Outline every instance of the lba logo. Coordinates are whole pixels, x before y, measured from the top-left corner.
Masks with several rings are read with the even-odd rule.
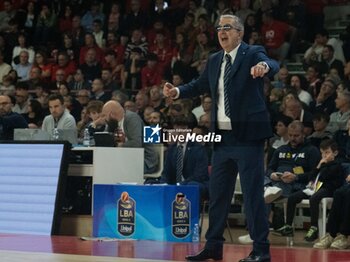
[[[144,126],[144,133],[143,142],[146,143],[160,143],[160,130],[163,128],[159,127],[159,124],[155,125],[157,126]]]

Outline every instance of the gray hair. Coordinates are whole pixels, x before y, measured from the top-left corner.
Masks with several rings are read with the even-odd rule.
[[[244,25],[241,19],[237,16],[230,14],[225,14],[220,16],[220,19],[225,18],[229,18],[233,20],[233,23],[236,29],[243,32],[244,30]]]

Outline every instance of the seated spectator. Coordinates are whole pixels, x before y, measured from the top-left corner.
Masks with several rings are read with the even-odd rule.
[[[150,99],[149,103],[151,107],[152,106],[153,107],[155,111],[160,111],[165,107],[163,98],[163,94],[162,90],[159,86],[155,85],[150,89],[149,94]]]
[[[155,111],[153,107],[151,106],[147,106],[144,111],[143,114],[143,118],[145,125],[150,125],[150,117],[151,113],[153,113]]]
[[[156,32],[155,40],[153,45],[150,45],[149,52],[157,55],[158,66],[159,68],[158,69],[162,75],[166,71],[170,68],[172,57],[172,51],[171,44],[168,43],[165,34],[165,32],[160,30]]]
[[[81,19],[81,24],[85,31],[88,32],[92,32],[94,19],[95,20],[97,19],[101,20],[102,23],[104,23],[105,16],[102,11],[101,13],[100,7],[100,3],[97,1],[93,1],[90,6],[90,9],[87,11],[86,12]]]
[[[277,120],[275,127],[276,132],[275,130],[277,136],[273,137],[270,142],[267,149],[267,163],[269,163],[273,154],[277,148],[281,147],[279,146],[287,145],[289,141],[288,130],[288,128],[289,124],[294,120],[288,116],[280,115]]]
[[[111,99],[111,97],[110,92],[107,92],[104,87],[104,84],[102,80],[103,79],[97,78],[93,80],[92,84],[92,88],[91,90],[93,94],[91,98],[91,100],[98,100],[103,102],[104,103],[105,103]]]
[[[336,131],[341,130],[346,130],[346,126],[348,121],[350,118],[350,92],[348,91],[342,91],[344,92],[339,92],[335,101],[336,107],[338,110],[330,115],[330,121],[327,127],[327,130],[331,132],[333,135]]]
[[[83,27],[81,25],[81,17],[78,15],[74,15],[72,19],[72,29],[70,33],[72,34],[73,44],[75,46],[78,48],[82,47],[84,45],[85,37],[85,31]]]
[[[2,51],[0,49],[0,83],[1,85],[4,78],[4,76],[6,76],[9,72],[11,70],[11,66],[8,64],[4,62],[4,55]]]
[[[39,101],[35,99],[31,99],[29,102],[28,109],[28,113],[23,115],[27,122],[29,128],[35,128],[33,129],[41,128],[44,116],[42,107]]]
[[[10,26],[9,23],[10,20],[15,18],[16,16],[17,10],[15,9],[13,4],[11,0],[4,0],[3,3],[4,10],[0,12],[0,32],[4,32],[8,30],[9,26]]]
[[[283,236],[291,236],[294,234],[292,225],[293,223],[296,206],[299,203],[304,199],[310,199],[310,207],[311,225],[304,239],[308,242],[312,242],[318,238],[318,227],[319,205],[323,197],[333,197],[334,191],[344,183],[344,176],[342,166],[336,159],[338,152],[338,145],[332,140],[328,139],[321,142],[320,149],[322,157],[317,166],[308,176],[309,183],[306,189],[303,189],[288,196],[286,219],[286,224],[282,227],[276,230],[275,232]]]
[[[36,44],[40,44],[45,45],[54,36],[55,27],[57,22],[57,18],[54,12],[51,11],[48,3],[43,2],[41,6],[41,10],[37,21],[34,37],[34,39],[33,39]]]
[[[75,65],[78,64],[79,60],[79,48],[76,47],[74,43],[73,35],[71,33],[67,32],[66,32],[62,34],[62,43],[59,49],[59,52],[63,52],[67,53],[68,56],[70,61],[73,61]]]
[[[86,89],[81,89],[77,91],[76,96],[77,100],[80,104],[83,107],[87,106],[87,105],[90,100],[90,91]]]
[[[322,51],[322,57],[320,67],[321,65],[321,72],[324,74],[328,74],[331,69],[334,68],[336,69],[339,74],[339,76],[342,80],[344,76],[344,66],[343,62],[338,59],[337,60],[334,56],[334,50],[333,46],[329,45],[325,45]]]
[[[68,32],[72,30],[72,20],[73,14],[72,5],[71,7],[68,3],[66,6],[65,4],[64,10],[61,10],[61,13],[58,18],[58,26],[59,32]]]
[[[275,151],[268,165],[266,174],[267,176],[267,185],[272,185],[267,187],[264,194],[265,202],[269,204],[281,196],[286,197],[297,191],[304,189],[308,181],[308,173],[312,171],[317,165],[320,159],[319,149],[305,141],[305,136],[303,131],[304,127],[300,121],[293,121],[288,127],[288,134],[289,140],[288,144],[279,147]]]
[[[77,132],[79,144],[82,144],[82,141],[84,137],[84,132],[91,120],[87,113],[87,110],[84,106],[81,112],[81,119],[77,124]]]
[[[197,107],[195,107],[192,111],[192,112],[196,117],[198,121],[199,119],[202,115],[206,113],[210,113],[212,104],[212,100],[210,95],[206,94],[204,94],[201,98],[201,105]],[[174,77],[173,78],[174,80]]]
[[[211,125],[211,116],[210,111],[209,113],[205,113],[199,117],[198,124],[198,126],[208,128],[206,129],[210,129]]]
[[[297,93],[299,100],[308,106],[309,106],[313,99],[311,95],[306,91],[305,92],[306,86],[306,80],[303,76],[299,75],[293,75],[290,77],[290,81],[289,85],[291,89]]]
[[[103,51],[102,50],[96,43],[96,41],[94,35],[91,33],[85,33],[84,40],[84,44],[80,49],[79,59],[79,63],[80,65],[86,62],[85,61],[86,54],[90,49],[94,49],[95,51],[95,58],[97,62],[102,63],[103,63],[104,57]]]
[[[321,87],[319,93],[316,98],[310,105],[310,110],[313,112],[320,112],[325,113],[329,115],[335,112],[336,110],[335,100],[337,96],[336,91],[336,86],[334,82],[330,79],[326,79],[326,80],[322,82]]]
[[[36,85],[37,85],[41,83],[43,79],[42,75],[42,71],[41,68],[33,66],[30,71],[29,80],[25,82],[28,86],[28,90],[31,91],[33,91]]]
[[[209,180],[208,171],[208,161],[207,152],[204,146],[195,142],[186,142],[182,143],[178,142],[168,146],[163,172],[162,171],[161,183],[187,185],[198,185],[199,187],[201,198],[208,197],[208,184]],[[173,119],[172,124],[173,128],[180,130],[180,129],[185,130],[189,128],[188,121],[183,115],[182,117],[177,117]],[[180,132],[175,134],[181,134]]]
[[[19,81],[25,81],[29,80],[30,71],[32,67],[32,64],[28,62],[29,54],[27,51],[24,50],[20,52],[19,59],[19,63],[13,66],[13,69],[16,70],[17,73],[19,78]]]
[[[317,113],[313,115],[313,123],[314,131],[311,135],[307,137],[308,141],[313,145],[317,147],[319,147],[321,142],[326,139],[328,139],[332,138],[332,133],[327,130],[327,125],[329,124],[330,118],[328,114],[324,113]]]
[[[56,81],[56,73],[59,69],[64,71],[65,76],[66,78],[64,79],[68,82],[71,80],[77,68],[75,62],[71,60],[70,59],[67,52],[62,51],[58,53],[57,58],[57,64],[54,64],[52,68],[52,75],[51,79],[52,81]]]
[[[144,174],[151,173],[156,171],[159,165],[159,157],[152,145],[147,143],[143,144],[142,140],[143,124],[144,126],[142,119],[135,113],[130,111],[126,111],[118,102],[112,100],[107,102],[104,106],[102,110],[102,114],[108,126],[108,131],[116,134],[116,146],[121,147],[127,147],[144,148]]]
[[[349,247],[348,238],[350,234],[350,175],[347,171],[346,177],[346,181],[345,185],[335,191],[333,195],[333,200],[331,209],[329,213],[327,222],[326,229],[327,234],[323,237],[318,240],[313,246],[315,248],[324,249],[328,248],[339,249],[345,249]]]
[[[47,132],[51,135],[53,135],[53,131],[55,128],[60,129],[76,129],[76,122],[74,118],[68,111],[65,107],[64,103],[64,99],[61,95],[57,94],[53,94],[49,96],[48,102],[50,113],[50,115],[46,116],[43,121],[42,127],[42,131],[43,130]]]
[[[86,52],[84,62],[79,67],[85,77],[85,80],[91,83],[94,79],[102,77],[101,76],[101,72],[102,68],[101,63],[97,60],[96,51],[94,48],[91,48]]]
[[[93,22],[92,32],[95,38],[96,43],[102,50],[105,48],[106,44],[106,37],[103,30],[103,25],[101,20],[97,19],[96,18]]]
[[[42,75],[43,80],[48,81],[51,79],[52,69],[53,65],[52,64],[48,62],[47,54],[43,51],[40,50],[35,53],[35,58],[33,66],[35,67],[39,67],[41,69],[42,73],[41,75]]]
[[[0,95],[0,140],[13,140],[14,133],[14,129],[19,128],[28,128],[28,125],[24,117],[18,113],[12,112],[11,108],[12,106],[12,102],[9,96],[5,95]]]
[[[119,90],[116,90],[112,92],[112,96],[111,100],[114,100],[118,102],[124,107],[125,103],[127,102],[129,98],[128,94],[123,91]],[[129,111],[137,112],[137,109],[133,110],[131,110]],[[136,109],[136,106],[134,102],[133,103],[133,107],[134,105]]]
[[[149,24],[149,18],[147,10],[143,4],[143,6],[142,10],[141,7],[142,3],[147,3],[139,0],[132,0],[128,3],[130,3],[130,8],[126,14],[123,21],[121,28],[123,30],[122,32],[123,34],[127,34],[131,32],[133,28],[139,28],[142,30],[148,28]]]
[[[321,85],[322,84],[321,77],[321,71],[319,63],[314,63],[312,64],[307,66],[306,73],[306,78],[308,82],[308,86],[309,84],[307,91],[311,94],[314,99],[316,99],[319,94]]]
[[[117,86],[111,87],[111,90],[116,90],[114,89],[120,88],[122,80],[122,75],[124,71],[124,67],[123,60],[120,62],[118,61],[117,56],[115,50],[109,49],[110,50],[106,50],[104,60],[103,67],[103,71],[105,70],[109,70],[108,77],[109,81],[111,81]],[[107,74],[107,72],[104,73]]]
[[[125,110],[127,110],[137,113],[137,108],[135,102],[130,100],[126,100],[128,101],[125,101],[124,106]],[[121,101],[116,100],[118,99],[113,99],[113,96],[112,99],[113,100],[120,102]],[[152,112],[151,115],[153,114]],[[150,118],[151,120],[151,117]]]
[[[269,111],[271,116],[271,119],[273,122],[274,123],[277,117],[280,113],[284,91],[280,88],[275,88],[277,87],[273,88],[272,89],[270,92],[268,104]]]
[[[303,108],[301,102],[297,99],[291,99],[285,102],[285,107],[283,111],[283,115],[290,117],[294,120],[298,120],[302,122],[304,127],[304,132],[306,136],[311,134],[313,129],[312,118],[312,114],[308,111],[304,109]]]
[[[275,88],[279,88],[282,89],[286,88],[287,84],[287,80],[289,79],[289,72],[287,68],[285,67],[281,67],[277,75],[277,80],[275,75],[275,81],[272,82],[272,83]]]
[[[105,130],[105,120],[102,115],[102,110],[104,103],[101,101],[94,100],[89,102],[86,108],[87,112],[88,117],[89,115],[90,121],[87,125],[87,126],[89,130],[90,136],[94,137],[93,136],[95,132],[101,132]]]
[[[131,52],[137,48],[139,51],[140,49],[140,54],[141,58],[145,58],[148,53],[148,43],[144,38],[142,31],[139,29],[134,29],[132,32],[130,41],[127,43],[125,51],[125,58],[127,59],[131,58]]]
[[[285,23],[281,21],[275,20],[271,11],[266,11],[268,12],[264,12],[262,17],[263,23],[261,30],[264,46],[266,47],[268,54],[276,59],[281,63],[285,60],[288,54],[290,47],[291,43],[294,41],[294,37],[296,33],[296,28]]]
[[[0,95],[4,95],[13,96],[15,95],[15,86],[14,84],[15,82],[12,76],[10,75],[6,75],[3,77],[2,84],[0,84]]]
[[[68,87],[73,91],[76,92],[79,90],[85,89],[89,89],[91,88],[91,84],[90,84],[86,81],[83,73],[81,69],[78,68],[73,76],[73,80],[68,83]]]
[[[33,64],[34,60],[35,53],[32,47],[29,47],[28,45],[26,36],[22,33],[18,35],[18,45],[14,47],[12,54],[12,61],[11,65],[14,67],[16,63],[15,64],[16,59],[17,61],[19,60],[19,56],[22,50],[23,51],[27,51],[29,56],[28,61],[31,64]]]
[[[112,70],[109,68],[104,68],[102,69],[101,78],[104,84],[105,90],[109,92],[112,92],[117,90],[120,89],[120,81],[119,83],[115,80],[113,78]]]
[[[158,58],[156,54],[150,53],[149,53],[146,58],[147,62],[145,66],[141,69],[141,82],[142,90],[143,88],[146,92],[150,90],[152,86],[157,86],[161,84],[162,82],[162,76],[163,72],[160,69],[158,65]]]
[[[15,104],[12,109],[13,112],[20,114],[24,114],[28,113],[29,99],[28,84],[24,82],[20,82],[16,84],[15,91]]]
[[[166,128],[166,125],[164,117],[162,113],[158,111],[154,111],[150,114],[149,119],[149,125],[154,126],[158,125],[164,128],[165,126]]]

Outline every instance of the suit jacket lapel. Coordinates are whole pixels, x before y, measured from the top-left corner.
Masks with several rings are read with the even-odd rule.
[[[248,47],[245,43],[241,42],[241,44],[237,52],[234,62],[232,66],[231,72],[231,76],[229,77],[233,77],[234,75],[237,71],[239,67],[245,56],[246,52],[246,50]]]

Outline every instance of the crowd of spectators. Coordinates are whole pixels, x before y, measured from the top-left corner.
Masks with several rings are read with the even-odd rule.
[[[72,0],[68,1],[18,0],[4,0],[0,5],[0,95],[4,95],[1,107],[8,107],[8,103],[12,102],[12,113],[22,114],[28,123],[29,128],[41,128],[45,117],[49,114],[48,99],[50,94],[58,93],[64,97],[64,106],[76,120],[79,136],[83,137],[83,130],[93,119],[91,113],[97,110],[94,100],[100,101],[98,108],[111,99],[118,101],[125,109],[138,113],[147,126],[159,124],[163,127],[170,127],[172,119],[184,116],[189,121],[187,126],[205,135],[210,127],[211,95],[207,94],[192,100],[171,100],[163,97],[162,86],[167,80],[176,86],[196,78],[204,69],[208,56],[219,48],[216,35],[215,26],[221,14],[232,13],[241,18],[245,25],[244,42],[263,45],[269,55],[279,61],[281,69],[274,79],[265,79],[266,104],[271,114],[271,123],[276,129],[276,136],[267,143],[267,164],[276,148],[288,143],[287,125],[296,119],[303,122],[305,138],[318,148],[323,139],[332,138],[339,144],[339,157],[348,162],[350,154],[350,48],[350,25],[336,37],[331,37],[324,22],[324,9],[327,4],[336,4],[343,1],[320,1],[316,0],[294,1],[269,1],[227,0],[211,1],[185,0],[181,1],[147,0],[110,1]],[[304,72],[290,74],[288,62],[301,62]],[[0,133],[0,139],[8,139]],[[7,108],[0,117],[4,117]]]

